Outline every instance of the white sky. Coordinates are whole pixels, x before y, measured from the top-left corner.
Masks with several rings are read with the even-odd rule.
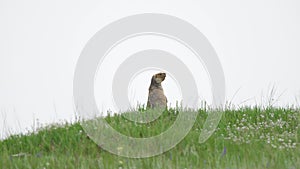
[[[9,133],[16,133],[34,128],[37,124],[36,119],[43,124],[69,120],[73,120],[75,116],[73,105],[72,91],[73,75],[76,63],[82,49],[89,39],[104,26],[118,19],[135,14],[144,13],[161,13],[176,16],[187,21],[195,26],[206,36],[217,52],[225,73],[226,83],[227,101],[235,95],[232,102],[237,105],[246,100],[251,99],[244,104],[261,104],[261,98],[266,95],[268,88],[271,84],[276,84],[278,94],[284,92],[278,103],[282,106],[289,104],[300,104],[295,102],[295,96],[300,100],[300,80],[299,76],[300,68],[300,52],[299,48],[300,40],[300,2],[295,0],[280,1],[276,0],[254,0],[250,1],[228,0],[212,0],[208,1],[188,0],[184,1],[180,0],[154,0],[150,1],[142,0],[77,1],[71,0],[60,1],[56,0],[48,1],[31,0],[27,1],[15,0],[0,0],[0,130],[0,138],[4,137]],[[139,44],[138,48],[143,49],[150,45],[157,45],[157,41],[161,42],[161,48],[168,50],[173,42],[153,37],[145,37],[127,42],[116,51],[112,51],[111,56],[126,52],[131,54],[134,44]],[[150,82],[145,78],[154,73],[150,71],[134,79],[130,87],[130,91],[137,93],[145,92]],[[180,98],[175,80],[168,77],[163,84],[169,99]],[[209,83],[204,75],[198,80],[202,87],[199,92],[205,100],[210,98]],[[140,100],[144,101],[146,97],[144,93],[127,96],[135,102]],[[106,100],[99,90],[95,88],[96,100]],[[174,51],[179,53],[185,51],[179,47]],[[133,91],[134,85],[143,86]],[[199,73],[203,75],[203,71],[200,65]],[[148,41],[142,44],[137,41]],[[195,64],[191,68],[199,66]]]

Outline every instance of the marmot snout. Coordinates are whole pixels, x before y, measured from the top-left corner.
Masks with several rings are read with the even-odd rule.
[[[164,93],[163,89],[161,85],[161,82],[165,80],[166,74],[167,73],[158,73],[154,75],[153,74],[151,81],[151,85],[150,83],[148,98],[147,107],[150,108],[167,108],[167,99]]]

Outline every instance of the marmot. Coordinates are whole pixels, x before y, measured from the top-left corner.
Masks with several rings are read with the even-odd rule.
[[[165,80],[166,74],[167,73],[158,73],[154,75],[153,74],[151,81],[151,83],[149,89],[148,99],[147,104],[147,108],[167,108],[167,99],[164,93],[163,89],[161,85],[161,82]]]

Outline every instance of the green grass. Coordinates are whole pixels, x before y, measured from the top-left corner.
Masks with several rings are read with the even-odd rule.
[[[184,169],[198,168],[253,169],[262,169],[266,168],[275,169],[295,169],[300,168],[300,148],[299,144],[300,134],[300,114],[297,109],[289,108],[261,108],[254,107],[250,108],[241,108],[237,110],[226,110],[214,134],[204,144],[198,144],[199,136],[208,112],[204,110],[199,110],[196,122],[188,135],[174,148],[160,155],[149,158],[139,159],[131,159],[111,154],[97,146],[92,140],[88,138],[79,123],[59,125],[54,125],[42,128],[37,132],[27,135],[18,135],[12,136],[0,142],[0,168],[6,169],[13,168],[35,168],[39,169],[48,168],[80,168],[84,169],[91,168],[96,168],[113,169],[120,168],[141,169],[154,168],[173,169],[177,168]],[[160,118],[153,122],[144,125],[137,123],[130,122],[120,115],[110,116],[106,117],[107,122],[114,128],[124,134],[134,137],[147,137],[156,135],[164,131],[172,125],[177,116],[176,111],[172,110],[164,112]]]

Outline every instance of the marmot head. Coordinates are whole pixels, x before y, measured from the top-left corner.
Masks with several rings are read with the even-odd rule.
[[[151,81],[151,85],[158,86],[162,83],[161,82],[165,80],[166,74],[167,73],[158,73],[154,75],[153,74]]]
[[[156,83],[160,83],[165,80],[166,74],[167,73],[158,73],[154,75],[153,74],[154,80],[155,78]]]

